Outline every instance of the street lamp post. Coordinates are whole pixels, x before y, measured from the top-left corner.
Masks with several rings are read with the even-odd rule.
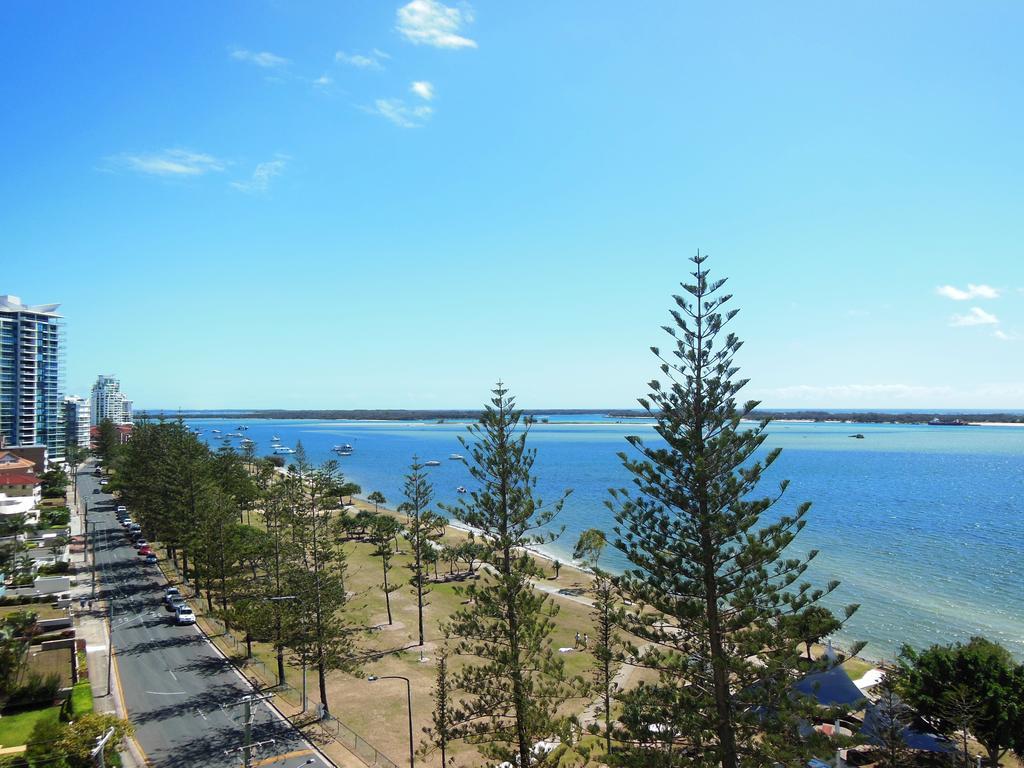
[[[374,682],[387,679],[396,679],[404,681],[406,686],[407,692],[409,744],[409,754],[410,768],[415,768],[415,762],[414,735],[412,713],[411,682],[407,677],[394,675],[379,676],[371,675],[366,678],[370,682]]]

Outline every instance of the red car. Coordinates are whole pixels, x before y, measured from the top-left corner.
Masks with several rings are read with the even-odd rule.
[[[138,554],[143,557],[154,554],[152,549],[146,545],[138,550]]]

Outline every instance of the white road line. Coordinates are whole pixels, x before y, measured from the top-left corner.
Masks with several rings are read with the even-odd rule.
[[[168,670],[169,673],[174,680],[177,681],[178,679],[174,672],[172,670]]]
[[[155,691],[150,691],[146,690],[148,691],[143,691],[147,694],[156,695],[188,695],[188,693],[184,691],[159,692]]]

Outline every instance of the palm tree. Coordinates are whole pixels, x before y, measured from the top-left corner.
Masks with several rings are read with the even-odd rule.
[[[374,503],[374,513],[377,514],[378,510],[378,505],[384,504],[388,501],[380,491],[374,490],[367,498],[368,501]]]

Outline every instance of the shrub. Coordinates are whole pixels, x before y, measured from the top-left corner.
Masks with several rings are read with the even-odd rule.
[[[60,561],[55,563],[41,565],[38,570],[38,575],[58,575],[67,573],[70,567],[70,563],[66,561]]]
[[[61,707],[61,720],[70,721],[76,720],[82,716],[93,712],[93,700],[91,686],[87,679],[73,685],[71,694]]]
[[[54,673],[44,676],[32,671],[24,683],[19,684],[11,693],[7,703],[11,707],[25,707],[38,704],[50,704],[55,700],[60,689],[61,678],[59,674]]]
[[[38,721],[30,734],[25,755],[29,762],[23,764],[45,766],[56,768],[63,768],[66,764],[63,751],[58,744],[66,727],[58,721],[45,718]]]

